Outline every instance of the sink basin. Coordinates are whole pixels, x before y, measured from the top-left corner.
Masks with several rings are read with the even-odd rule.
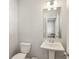
[[[64,49],[61,43],[62,42],[54,42],[52,43],[45,41],[41,44],[41,48],[42,48],[50,50],[59,51],[64,51]]]
[[[49,50],[49,59],[55,59],[55,51],[65,51],[65,49],[64,49],[62,44],[60,43],[62,42],[54,42],[51,40],[46,40],[41,44],[41,48]]]

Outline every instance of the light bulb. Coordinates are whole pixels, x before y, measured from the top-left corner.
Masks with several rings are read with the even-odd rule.
[[[47,2],[47,7],[51,6],[50,5],[50,2]]]
[[[57,5],[57,1],[54,1],[54,5]]]
[[[52,6],[57,7],[57,1],[54,1],[54,5]]]
[[[47,2],[47,7],[50,12],[51,8],[50,2]]]
[[[52,8],[48,8],[49,12],[51,9]]]

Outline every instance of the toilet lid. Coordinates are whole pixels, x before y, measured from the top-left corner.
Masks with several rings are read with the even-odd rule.
[[[15,55],[11,58],[14,59],[25,59],[26,55],[27,54],[19,53]]]

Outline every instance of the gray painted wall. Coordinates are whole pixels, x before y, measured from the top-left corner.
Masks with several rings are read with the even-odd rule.
[[[44,50],[40,48],[40,45],[43,40],[43,22],[41,14],[41,0],[19,0],[19,37],[20,41],[25,41],[23,42],[27,41],[26,42],[28,41],[32,43],[31,56],[36,56],[40,59],[48,59],[48,55],[47,51]]]
[[[18,22],[18,1],[16,0],[9,0],[9,57],[10,59],[12,55],[13,56],[18,50],[18,24],[17,26]]]

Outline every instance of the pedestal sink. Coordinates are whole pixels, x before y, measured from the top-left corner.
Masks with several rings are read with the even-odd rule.
[[[45,40],[41,45],[40,47],[44,49],[50,50],[49,51],[49,59],[55,59],[55,51],[65,51],[61,43],[62,42],[54,42],[52,43],[47,40]]]

